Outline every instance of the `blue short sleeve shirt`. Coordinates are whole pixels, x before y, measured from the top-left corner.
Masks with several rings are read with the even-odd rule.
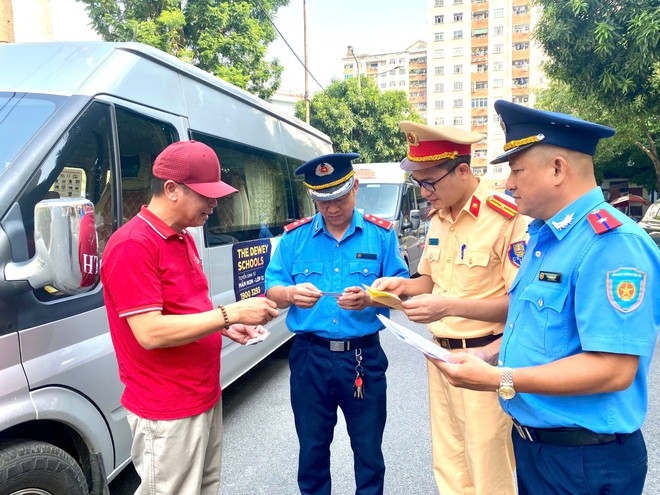
[[[321,213],[317,213],[311,221],[283,235],[274,252],[266,272],[266,291],[275,286],[287,286],[308,282],[324,292],[341,293],[346,287],[369,285],[379,277],[388,276],[408,277],[408,269],[399,252],[398,240],[395,232],[365,220],[362,214],[356,210],[349,227],[340,242],[326,231]],[[312,308],[306,309],[291,306],[286,317],[287,327],[294,332],[313,332],[322,337],[332,339],[349,339],[373,333],[381,329],[383,324],[376,318],[377,314],[390,315],[387,308],[368,307],[359,311],[342,310],[334,297],[322,297]]]
[[[535,427],[584,427],[600,433],[623,433],[635,431],[642,425],[648,406],[647,375],[660,321],[660,250],[642,229],[632,220],[605,202],[601,191],[597,187],[546,221],[534,220],[529,227],[530,239],[522,265],[510,291],[510,306],[500,353],[501,364],[512,368],[542,365],[585,351],[628,354],[639,356],[639,367],[633,383],[628,389],[617,392],[576,396],[550,396],[520,393],[508,401],[502,401],[502,408],[522,424]]]

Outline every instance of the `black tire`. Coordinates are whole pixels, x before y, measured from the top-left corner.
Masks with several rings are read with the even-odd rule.
[[[19,440],[0,444],[0,495],[88,495],[88,488],[82,469],[71,456],[59,448],[51,444],[43,442],[30,440]]]

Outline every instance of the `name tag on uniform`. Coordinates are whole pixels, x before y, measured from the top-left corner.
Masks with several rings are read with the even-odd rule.
[[[539,280],[542,281],[554,283],[561,283],[562,278],[562,274],[561,273],[551,272],[547,272],[541,271],[539,275]]]
[[[377,254],[373,253],[357,253],[356,256],[356,258],[363,259],[370,259],[374,260],[377,259]]]
[[[434,246],[438,246],[439,244],[439,239],[437,238],[429,238],[428,243],[429,245]]]

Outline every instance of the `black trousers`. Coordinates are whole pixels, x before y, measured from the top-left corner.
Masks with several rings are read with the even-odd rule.
[[[302,495],[331,495],[330,464],[330,448],[337,419],[337,411],[340,407],[345,418],[353,455],[356,484],[356,495],[383,495],[385,467],[381,446],[386,419],[386,370],[388,366],[387,357],[378,342],[361,349],[365,391],[363,400],[355,397],[353,385],[356,375],[356,361],[355,350],[336,352],[297,337],[291,349],[289,359],[290,371],[291,400],[300,447],[298,469],[298,483]]]

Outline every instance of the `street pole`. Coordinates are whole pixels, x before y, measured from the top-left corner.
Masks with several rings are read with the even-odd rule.
[[[360,96],[361,94],[361,89],[360,72],[359,63],[355,54],[353,48],[350,44],[347,48],[351,53],[356,63],[357,72],[358,88],[358,92]]]
[[[306,4],[306,0],[303,0],[303,20],[304,42],[304,75],[305,73],[304,91],[305,111],[306,121],[309,125],[310,117],[309,86],[308,60],[307,47],[307,25]]]

